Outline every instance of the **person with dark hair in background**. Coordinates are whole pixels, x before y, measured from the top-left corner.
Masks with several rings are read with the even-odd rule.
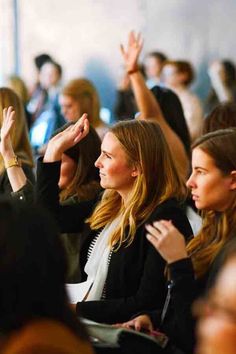
[[[161,75],[162,69],[164,64],[167,59],[167,57],[164,53],[156,51],[154,51],[149,53],[145,56],[144,63],[144,71],[146,78],[147,78],[146,83],[149,89],[150,89],[156,85],[159,85],[161,82]]]
[[[40,67],[39,78],[39,85],[33,94],[27,106],[27,110],[32,114],[32,123],[30,131],[30,141],[36,155],[42,155],[45,149],[44,145],[47,143],[54,131],[63,125],[65,121],[60,112],[59,99],[59,94],[61,90],[61,85],[62,67],[58,63],[51,61],[47,61]]]
[[[62,245],[60,243],[57,227],[49,215],[38,207],[32,206],[12,200],[0,200],[0,329],[1,333],[0,344],[0,350],[2,354],[15,354],[46,353],[50,354],[63,353],[77,354],[81,353],[88,354],[93,354],[85,329],[69,308],[68,301],[64,284],[66,271],[66,263]]]

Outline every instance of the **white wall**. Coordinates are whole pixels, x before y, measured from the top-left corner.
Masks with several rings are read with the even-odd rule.
[[[210,59],[226,57],[236,60],[236,48],[235,43],[236,23],[235,19],[236,9],[236,0],[230,0],[114,0],[19,0],[20,34],[20,51],[21,73],[28,83],[32,83],[34,76],[34,69],[32,59],[37,53],[48,52],[64,67],[64,82],[76,76],[85,75],[93,80],[99,90],[104,106],[112,107],[114,100],[115,85],[121,70],[121,58],[119,52],[119,43],[125,40],[128,32],[132,29],[141,30],[145,38],[144,52],[156,49],[164,51],[172,58],[185,58],[191,60],[195,65],[200,75],[195,87],[202,96],[206,94],[207,86],[206,66]]]

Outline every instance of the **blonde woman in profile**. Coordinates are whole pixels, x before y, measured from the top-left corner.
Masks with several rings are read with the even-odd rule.
[[[58,185],[61,161],[63,152],[84,138],[88,130],[88,119],[84,116],[72,127],[62,132],[50,140],[44,158],[38,161],[37,176],[37,200],[53,212],[60,226],[61,232],[79,232],[87,227],[87,237],[82,248],[81,256],[82,282],[78,288],[76,310],[78,314],[96,321],[111,323],[127,319],[138,310],[151,309],[158,303],[158,308],[162,307],[165,294],[165,282],[164,273],[165,263],[145,238],[145,223],[159,218],[171,219],[178,229],[185,234],[186,238],[193,233],[181,206],[185,196],[185,187],[177,172],[165,139],[157,123],[142,121],[129,121],[117,123],[106,133],[101,146],[101,154],[95,164],[100,174],[100,184],[105,190],[101,200],[80,203],[75,205],[65,206],[60,205]]]
[[[107,130],[106,126],[100,118],[100,102],[98,93],[95,87],[92,82],[84,78],[72,79],[62,90],[59,101],[61,107],[61,111],[64,117],[68,121],[77,121],[80,116],[85,113],[88,115],[88,119],[90,123],[96,130],[100,137],[103,138]]]
[[[20,99],[14,91],[9,88],[4,88],[0,88],[0,128],[2,127],[3,121],[3,115],[6,114],[6,110],[10,105],[15,112],[15,129],[11,133],[11,137],[12,145],[15,155],[8,156],[3,157],[0,153],[0,195],[8,195],[12,192],[12,188],[8,178],[7,169],[11,167],[11,165],[22,165],[23,170],[27,179],[34,183],[34,179],[33,168],[34,166],[33,157],[28,137],[26,120],[23,105]],[[14,158],[17,156],[18,160]]]

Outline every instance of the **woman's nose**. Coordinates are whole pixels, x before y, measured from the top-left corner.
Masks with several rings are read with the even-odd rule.
[[[193,174],[192,173],[186,183],[186,186],[189,188],[193,188],[195,185]]]
[[[101,166],[101,155],[100,155],[97,160],[96,160],[94,164],[96,166],[94,167],[100,168]]]

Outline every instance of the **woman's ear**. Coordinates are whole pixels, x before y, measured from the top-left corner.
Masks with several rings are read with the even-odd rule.
[[[137,177],[140,173],[140,168],[138,166],[134,166],[131,174],[132,177]]]
[[[230,174],[231,176],[231,180],[232,178],[230,188],[232,190],[236,190],[236,171],[232,171]]]

